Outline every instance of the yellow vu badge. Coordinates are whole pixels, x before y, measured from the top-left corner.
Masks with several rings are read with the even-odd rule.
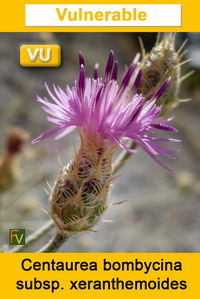
[[[61,62],[61,47],[58,45],[22,45],[20,48],[20,65],[24,67],[56,67],[60,66]]]

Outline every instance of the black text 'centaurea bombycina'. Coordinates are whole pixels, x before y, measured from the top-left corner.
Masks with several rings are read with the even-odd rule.
[[[138,71],[135,81],[130,88],[130,81],[136,71],[136,63],[133,62],[123,76],[121,84],[117,85],[117,78],[118,64],[114,59],[113,53],[111,50],[106,68],[104,78],[99,78],[97,68],[95,68],[93,79],[86,77],[86,69],[84,59],[82,54],[79,55],[80,65],[80,70],[79,77],[72,88],[66,87],[66,92],[57,86],[53,86],[54,95],[46,84],[45,85],[48,93],[52,100],[52,103],[47,98],[42,99],[38,96],[38,101],[44,105],[43,110],[49,114],[47,118],[49,121],[55,123],[56,127],[36,138],[33,143],[40,141],[58,132],[57,138],[61,138],[77,128],[81,137],[81,146],[73,161],[66,167],[61,168],[61,170],[51,195],[51,200],[52,208],[51,215],[61,233],[71,235],[79,231],[91,229],[99,220],[102,214],[107,208],[106,202],[110,184],[112,180],[112,170],[111,166],[112,156],[115,150],[119,146],[125,150],[135,152],[135,150],[128,148],[126,144],[127,140],[132,140],[145,151],[164,168],[169,169],[158,159],[158,155],[170,158],[175,158],[169,154],[178,151],[159,144],[156,142],[179,142],[175,139],[163,138],[153,136],[157,130],[172,132],[177,132],[176,129],[168,125],[171,119],[165,119],[159,116],[162,106],[156,106],[157,99],[161,97],[171,80],[167,79],[150,100],[147,101],[143,96],[137,93],[137,89],[139,85],[142,71]]]

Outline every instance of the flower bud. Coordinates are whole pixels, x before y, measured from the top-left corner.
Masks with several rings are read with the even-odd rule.
[[[142,76],[139,87],[140,91],[146,99],[150,99],[155,93],[162,84],[171,76],[171,81],[169,86],[165,92],[157,103],[158,105],[162,104],[163,106],[161,114],[164,114],[171,109],[177,106],[179,102],[178,98],[178,94],[181,82],[184,79],[192,73],[189,73],[181,78],[181,65],[188,61],[181,62],[182,57],[184,56],[187,51],[182,51],[184,47],[185,43],[184,43],[177,52],[175,49],[175,34],[165,34],[160,42],[158,37],[156,44],[150,52],[146,54],[142,42],[141,42],[143,58],[140,66],[142,69]]]
[[[100,146],[100,147],[89,138],[82,140],[81,146],[79,151],[76,155],[74,160],[66,167],[61,167],[60,173],[58,177],[51,195],[51,216],[58,228],[59,232],[68,236],[75,234],[81,231],[90,230],[99,220],[104,212],[107,208],[107,202],[106,204],[110,184],[112,180],[111,175],[111,167],[112,149],[104,144]]]

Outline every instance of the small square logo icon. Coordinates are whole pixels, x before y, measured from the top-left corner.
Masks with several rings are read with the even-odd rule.
[[[12,245],[25,245],[25,229],[10,229],[9,232],[9,244]]]

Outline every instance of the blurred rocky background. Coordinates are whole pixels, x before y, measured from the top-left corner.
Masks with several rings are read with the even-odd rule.
[[[36,102],[36,95],[45,96],[44,81],[50,85],[54,83],[65,89],[66,84],[72,85],[78,73],[78,51],[83,52],[86,60],[88,74],[92,75],[93,67],[96,62],[100,63],[100,73],[103,72],[110,49],[114,50],[116,59],[120,62],[120,73],[122,74],[125,66],[129,65],[140,48],[137,36],[141,36],[147,52],[154,46],[156,34],[150,33],[0,33],[0,146],[1,150],[0,177],[0,245],[8,244],[8,230],[15,228],[25,228],[28,235],[35,231],[48,221],[49,217],[43,210],[50,210],[48,196],[45,191],[47,187],[47,180],[51,186],[59,173],[58,151],[64,165],[74,156],[74,147],[78,147],[78,136],[76,132],[61,140],[56,142],[51,138],[31,146],[30,140],[36,137],[53,126],[46,119],[40,104]],[[104,220],[113,220],[108,223],[99,223],[96,228],[97,232],[89,232],[80,234],[72,238],[61,247],[60,252],[200,252],[200,101],[200,33],[178,33],[176,37],[177,49],[188,38],[186,59],[193,59],[183,67],[183,74],[194,68],[195,73],[183,82],[179,98],[192,98],[191,102],[181,104],[169,115],[176,115],[173,124],[180,131],[172,137],[184,140],[179,145],[180,153],[176,154],[177,159],[172,161],[166,161],[167,165],[175,170],[173,174],[163,169],[141,150],[131,158],[129,162],[120,170],[121,176],[115,180],[110,198],[111,202],[127,201],[121,205],[116,205],[109,209],[104,216]],[[62,48],[62,65],[57,68],[24,68],[19,65],[19,47],[24,44],[59,44]],[[20,150],[12,156],[12,161],[8,160],[6,165],[11,164],[8,181],[4,182],[8,165],[4,169],[1,162],[5,157],[9,141],[9,128],[14,126],[22,129]],[[48,241],[53,235],[53,230],[37,243],[33,249],[38,249]],[[16,151],[16,134],[13,143]]]

